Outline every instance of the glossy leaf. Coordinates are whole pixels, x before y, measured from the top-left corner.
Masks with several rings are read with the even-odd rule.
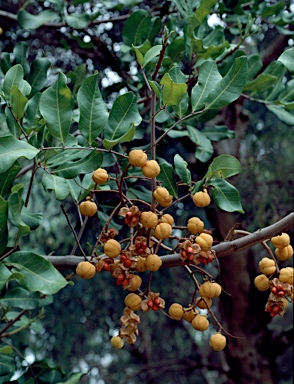
[[[229,155],[221,155],[217,157],[216,157],[210,165],[207,172],[205,176],[206,180],[208,180],[214,178],[221,178],[225,179],[229,177],[233,176],[241,172],[241,167],[240,163],[237,158],[234,157]]]
[[[174,176],[174,171],[173,167],[169,164],[165,162],[160,162],[160,173],[157,177],[157,179],[161,182],[163,187],[164,187],[169,191],[170,195],[177,198],[177,187]]]
[[[183,97],[186,93],[187,91],[187,85],[184,83],[176,83],[173,81],[168,73],[165,73],[163,77],[160,82],[163,86],[162,95],[162,99],[163,103],[165,106],[174,105],[178,105]]]
[[[39,104],[41,96],[41,93],[36,93],[33,97],[29,99],[26,106],[25,117],[25,118],[22,123],[23,123],[24,128],[31,130],[31,129],[38,128],[40,127],[40,123],[41,117],[39,109]]]
[[[195,153],[195,157],[201,161],[201,162],[205,162],[209,160],[211,157],[214,151],[211,141],[201,132],[197,129],[187,125],[187,129],[189,133],[190,140],[194,142],[197,146]]]
[[[204,0],[206,1],[201,1],[200,5],[198,6],[196,11],[194,13],[189,19],[189,24],[192,31],[203,22],[210,12],[210,10],[217,2],[217,0]]]
[[[37,308],[39,305],[40,298],[40,294],[36,292],[30,292],[27,290],[23,288],[19,287],[14,287],[16,288],[9,289],[6,294],[2,297],[0,299],[0,303],[5,306],[7,307],[11,307],[30,310]]]
[[[235,59],[233,65],[225,76],[215,86],[213,90],[209,93],[205,103],[205,109],[218,109],[229,104],[237,99],[240,95],[242,91],[247,78],[247,57],[242,56]]]
[[[22,219],[21,214],[24,203],[23,199],[22,198],[23,187],[25,187],[21,184],[17,184],[11,189],[11,193],[9,196],[8,202],[9,214],[9,220],[16,226],[18,226],[19,230],[19,235],[22,236],[26,235],[30,232],[30,228],[29,227]]]
[[[37,92],[41,91],[43,88],[46,82],[47,76],[47,72],[51,64],[48,58],[37,58],[37,59],[33,61],[29,75],[28,74],[27,79],[31,86],[31,92],[30,96],[34,95]]]
[[[220,178],[215,179],[211,179],[208,184],[208,185],[212,187],[211,192],[212,197],[218,207],[223,210],[229,212],[237,212],[244,213],[242,208],[241,201],[239,193],[236,188],[225,180]]]
[[[0,265],[0,292],[5,287],[6,283],[9,278],[11,274],[10,270],[4,265],[1,262]]]
[[[201,133],[206,136],[209,140],[214,141],[218,141],[229,138],[231,139],[235,137],[235,131],[231,130],[228,129],[227,126],[218,126],[214,125],[214,126],[205,127],[205,128],[201,130]]]
[[[260,55],[256,54],[255,54],[248,57],[248,72],[247,81],[250,81],[254,79],[254,78],[259,72],[262,68],[263,63],[262,62]]]
[[[18,13],[18,21],[21,27],[25,29],[36,29],[38,28],[47,22],[54,20],[58,20],[59,18],[58,14],[51,10],[45,10],[36,15],[31,14],[23,9],[19,9],[21,10]]]
[[[76,29],[82,29],[87,28],[90,22],[90,17],[88,14],[84,13],[82,14],[65,14],[65,20],[66,22],[71,28]]]
[[[13,375],[15,371],[15,361],[13,356],[11,356],[0,354],[0,376],[4,383],[5,381],[9,382],[11,380],[9,380]]]
[[[265,69],[264,74],[269,74],[278,77],[276,81],[273,85],[268,91],[266,95],[265,100],[276,100],[278,97],[279,93],[283,90],[284,86],[284,75],[285,75],[287,71],[286,67],[280,62],[278,61],[274,61],[270,63],[270,65]]]
[[[162,45],[155,45],[149,50],[147,52],[144,57],[142,64],[143,69],[147,64],[157,56],[159,55],[162,49]]]
[[[43,186],[46,191],[50,190],[54,190],[57,199],[59,200],[63,200],[68,196],[69,192],[69,187],[66,180],[64,178],[46,173],[44,173],[42,179],[42,184]]]
[[[140,66],[141,68],[143,64],[144,57],[139,48],[133,45],[132,46],[132,47],[135,52],[137,60]]]
[[[18,174],[21,169],[21,168],[18,162],[15,162],[11,168],[10,168],[6,171],[2,173],[0,173],[0,195],[4,197],[6,197],[9,193],[13,185],[15,176]]]
[[[14,253],[4,260],[4,264],[13,267],[11,272],[20,272],[24,278],[21,282],[21,285],[28,290],[32,292],[39,292],[48,295],[55,294],[67,285],[68,283],[64,277],[55,269],[51,263],[41,256],[32,252],[20,252],[22,251]]]
[[[73,102],[72,95],[70,90],[66,84],[66,79],[65,74],[59,73],[57,81],[48,88],[43,92],[40,101],[40,110],[46,122],[47,127],[51,135],[60,140],[64,145],[64,143],[68,134],[71,123],[73,106]]]
[[[278,59],[278,61],[282,62],[283,64],[289,71],[293,76],[294,72],[294,48],[289,48],[282,53]]]
[[[7,225],[8,213],[8,203],[0,194],[0,254],[5,250],[8,240],[8,229]]]
[[[191,173],[188,168],[188,163],[178,154],[177,153],[174,157],[174,162],[175,170],[179,177],[182,182],[188,184],[190,187],[191,185]]]
[[[37,228],[42,222],[43,221],[43,217],[42,213],[36,213],[30,212],[28,208],[24,206],[22,209],[21,214],[21,218],[25,224],[26,224],[33,230]]]
[[[82,84],[77,94],[77,99],[80,112],[79,127],[80,131],[85,137],[90,145],[100,134],[103,130],[107,121],[108,117],[108,113],[106,105],[101,95],[98,85],[97,81],[98,77],[98,73],[88,77]]]
[[[277,79],[277,78],[278,77],[267,74],[260,74],[257,78],[251,81],[246,83],[243,90],[246,92],[263,92],[270,88],[273,85]]]
[[[28,100],[14,84],[11,90],[10,97],[10,99],[11,107],[14,115],[17,120],[21,120],[24,115],[25,108],[28,101]]]
[[[14,136],[9,135],[5,136],[0,136],[0,173],[4,172],[11,168],[15,162],[19,158],[24,157],[28,159],[33,159],[39,152],[39,150],[27,143],[23,141],[17,140]]]
[[[154,18],[152,19],[148,12],[142,9],[134,12],[129,16],[124,25],[123,32],[123,40],[126,45],[133,46],[139,46],[147,40],[152,44],[155,37],[158,33],[161,28],[161,21],[159,17]]]
[[[17,64],[21,64],[22,67],[24,71],[25,76],[29,73],[30,69],[30,66],[27,59],[27,55],[28,43],[24,41],[18,41],[13,50],[14,55],[15,57],[15,61]]]
[[[267,105],[267,108],[279,118],[280,120],[288,125],[293,126],[294,124],[294,113],[291,111],[287,111],[284,106]]]
[[[81,377],[87,374],[80,372],[74,372],[76,373],[72,373],[69,378],[65,381],[61,382],[56,383],[58,384],[79,384],[80,382]]]
[[[22,92],[24,96],[28,96],[31,91],[31,87],[28,82],[23,79],[24,75],[22,65],[18,64],[9,69],[6,73],[4,79],[3,86],[3,90],[5,97],[6,101],[10,104],[11,92],[12,88],[14,85]]]
[[[192,88],[191,97],[192,110],[194,111],[199,110],[203,108],[208,95],[215,86],[222,78],[218,70],[217,66],[215,62],[210,60],[207,60],[201,65],[197,84]]]

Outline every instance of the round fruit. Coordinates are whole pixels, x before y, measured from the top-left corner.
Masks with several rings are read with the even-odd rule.
[[[150,211],[145,211],[147,212],[142,212],[140,216],[140,221],[144,228],[151,228],[156,226],[158,221],[158,217],[157,216],[154,212]]]
[[[216,351],[219,351],[224,349],[226,345],[226,337],[220,333],[216,333],[212,335],[210,339],[209,344],[212,349]]]
[[[142,282],[142,280],[140,276],[136,275],[130,280],[130,285],[127,289],[127,290],[132,291],[136,291],[141,286]],[[144,263],[145,265],[145,260]]]
[[[190,233],[194,235],[195,235],[202,232],[204,228],[204,223],[197,217],[193,217],[188,220],[188,222],[187,227]]]
[[[130,151],[128,157],[130,164],[136,167],[142,167],[146,164],[147,160],[148,160],[147,155],[142,149],[137,149],[139,150],[134,150]]]
[[[167,189],[163,187],[158,187],[153,193],[154,196],[156,200],[160,205],[164,207],[168,207],[172,202],[172,197],[169,193]]]
[[[283,248],[276,248],[275,253],[276,256],[279,260],[284,261],[290,259],[293,255],[293,249],[291,245],[289,245]]]
[[[92,177],[93,181],[97,184],[104,184],[108,179],[108,174],[106,170],[101,168],[99,168],[93,172]]]
[[[259,263],[259,268],[261,272],[262,273],[267,276],[273,274],[276,270],[275,260],[271,259],[264,257]]]
[[[196,243],[200,246],[203,251],[207,251],[211,249],[213,242],[213,237],[210,235],[205,233],[201,233],[200,235],[196,237]]]
[[[185,310],[184,311],[183,317],[187,322],[191,323],[192,321],[198,313],[199,313],[197,309],[193,308],[194,309],[189,308]]]
[[[174,218],[169,214],[164,214],[161,218],[161,220],[162,222],[170,224],[172,226],[174,223]]]
[[[202,315],[196,315],[192,321],[192,327],[197,330],[203,331],[207,330],[209,326],[209,322],[206,316]]]
[[[293,267],[285,267],[287,268],[283,268],[280,270],[279,279],[280,281],[286,283],[293,285],[294,284],[293,277]]]
[[[196,300],[196,305],[197,307],[202,309],[206,309],[208,308],[207,305],[211,308],[212,302],[211,298],[206,298],[198,297]]]
[[[156,254],[149,254],[145,261],[145,266],[147,270],[152,271],[158,271],[158,270],[161,266],[162,265],[162,261],[160,257]]]
[[[287,299],[286,298],[282,298],[280,302],[279,300],[279,305],[280,305],[285,309],[286,309],[289,303]]]
[[[80,277],[85,279],[89,279],[95,276],[96,272],[96,270],[95,266],[91,263],[87,261],[83,261],[83,262],[78,263],[76,270],[76,274]]]
[[[117,349],[119,349],[123,348],[124,344],[124,342],[122,338],[118,336],[115,336],[111,338],[110,342],[113,347]]]
[[[173,303],[169,308],[168,312],[171,318],[175,320],[179,320],[183,317],[184,311],[182,305],[181,305],[177,303]]]
[[[205,207],[209,205],[211,201],[209,194],[208,194],[206,189],[203,190],[205,191],[200,191],[191,196],[195,205],[199,207]]]
[[[166,223],[160,223],[155,227],[154,232],[154,234],[156,238],[161,240],[169,238],[172,232],[172,228],[170,224]]]
[[[139,310],[141,307],[142,298],[138,295],[134,293],[129,293],[125,298],[124,302],[126,306],[132,310]]]
[[[147,161],[141,169],[143,174],[147,177],[149,178],[153,178],[159,175],[160,171],[160,167],[156,160],[150,160],[148,161]]]
[[[201,297],[209,298],[214,298],[218,297],[221,293],[222,288],[221,287],[219,284],[210,282],[211,281],[205,281],[199,288],[199,293]]]
[[[278,249],[286,247],[289,245],[290,245],[290,238],[288,234],[287,233],[283,233],[279,236],[276,236],[272,238],[271,239],[272,244],[276,247],[274,248],[278,248]]]
[[[260,275],[258,275],[254,280],[254,284],[257,289],[261,291],[265,291],[269,289],[270,285],[269,280],[266,275],[262,274]]]
[[[113,258],[117,257],[120,254],[121,250],[121,246],[119,242],[113,239],[109,239],[104,245],[104,252],[108,257]]]
[[[136,268],[136,269],[138,272],[142,272],[146,271],[146,267],[145,264],[146,258],[140,257],[139,257],[137,261]]]
[[[96,204],[94,202],[87,200],[89,201],[86,201],[82,202],[79,206],[80,213],[84,216],[94,216],[96,213],[98,209]]]

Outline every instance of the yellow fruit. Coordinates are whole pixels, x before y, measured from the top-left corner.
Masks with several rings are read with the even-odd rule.
[[[197,307],[202,309],[206,309],[208,308],[207,305],[211,308],[212,302],[211,298],[199,297],[196,299],[196,305]]]
[[[146,268],[145,263],[146,259],[142,257],[139,257],[136,265],[136,269],[138,272],[142,272],[146,271]]]
[[[140,221],[144,228],[151,228],[156,226],[158,221],[158,217],[157,216],[154,212],[150,211],[145,211],[147,212],[142,212],[140,216]]]
[[[93,172],[92,177],[93,181],[97,184],[104,184],[108,179],[108,174],[106,170],[101,168],[99,168]]]
[[[280,302],[279,300],[279,305],[280,305],[285,309],[286,309],[289,303],[287,299],[285,298],[281,298]]]
[[[207,251],[211,249],[213,242],[213,237],[210,235],[205,233],[201,233],[200,235],[196,237],[196,243],[200,246],[203,251]]]
[[[87,261],[83,261],[78,264],[76,270],[76,274],[80,277],[85,279],[89,279],[95,276],[96,272],[96,270],[95,266],[91,263]]]
[[[146,164],[147,160],[148,160],[147,155],[142,149],[137,149],[139,150],[134,150],[130,151],[128,157],[130,164],[136,167],[142,167]]]
[[[204,223],[197,217],[193,217],[188,220],[188,222],[187,227],[190,233],[194,235],[195,235],[202,232],[204,228]]]
[[[190,309],[192,308],[187,308],[189,309],[184,309],[184,313],[183,316],[184,320],[185,320],[190,323],[192,322],[192,321],[199,312],[196,308]]]
[[[206,189],[203,190],[205,191],[200,191],[191,196],[195,205],[199,207],[205,207],[209,205],[211,201],[210,197]]]
[[[161,220],[162,222],[170,224],[172,226],[174,223],[174,218],[169,214],[164,214],[161,218]]]
[[[283,248],[276,248],[275,250],[275,254],[278,259],[282,261],[284,261],[290,259],[293,255],[293,247],[290,245],[287,246]]]
[[[223,335],[219,333],[216,333],[212,335],[210,339],[209,344],[212,349],[216,351],[219,351],[224,349],[226,345],[226,337]]]
[[[276,270],[275,260],[271,259],[264,257],[259,263],[259,268],[261,272],[262,273],[267,276],[273,274]]]
[[[159,175],[160,171],[160,167],[156,160],[150,160],[148,161],[147,161],[141,169],[143,174],[147,177],[149,178],[153,178]]]
[[[122,338],[118,336],[115,336],[111,338],[110,342],[113,347],[117,349],[119,349],[123,348],[124,344],[124,342]]]
[[[125,298],[124,302],[126,306],[132,310],[137,310],[141,309],[141,306],[142,298],[138,295],[134,293],[129,293]]]
[[[130,280],[130,285],[127,289],[127,290],[132,291],[136,291],[141,286],[142,282],[142,280],[140,276],[136,275]],[[144,263],[145,265],[145,260]]]
[[[120,254],[121,250],[121,246],[119,242],[113,239],[109,239],[104,245],[104,252],[108,257],[113,258],[117,257]]]
[[[276,247],[274,248],[283,248],[288,246],[289,244],[290,246],[290,238],[288,234],[287,233],[283,233],[279,236],[276,236],[272,238],[271,239],[272,244]]]
[[[171,318],[175,320],[180,320],[182,317],[184,313],[183,306],[177,303],[173,303],[169,308],[168,312]]]
[[[164,207],[168,207],[172,202],[172,197],[169,193],[167,189],[163,187],[158,187],[153,193],[154,196],[156,200],[160,205]]]
[[[218,297],[221,293],[222,288],[221,287],[219,284],[206,281],[199,287],[199,293],[201,297],[209,298],[214,298]]]
[[[162,260],[161,259],[158,255],[154,254],[149,254],[145,261],[145,266],[147,270],[152,271],[158,271],[162,264]]]
[[[96,213],[98,209],[96,204],[94,202],[87,200],[89,201],[86,201],[82,202],[79,206],[80,213],[84,216],[94,216]]]
[[[196,315],[192,321],[192,327],[197,330],[203,331],[207,330],[209,326],[209,322],[206,316],[202,315]]]
[[[261,291],[265,291],[269,289],[270,285],[269,280],[266,275],[262,274],[260,275],[258,275],[254,280],[254,284],[257,289]]]
[[[283,268],[280,270],[279,279],[281,282],[286,283],[293,285],[294,284],[293,277],[293,267],[285,267],[287,268]]]
[[[172,228],[170,224],[166,223],[160,223],[155,227],[154,232],[154,234],[156,238],[161,240],[169,238],[172,232]]]

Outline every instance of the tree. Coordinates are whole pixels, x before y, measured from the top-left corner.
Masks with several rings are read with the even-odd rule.
[[[30,340],[15,338],[27,328],[37,333],[46,306],[58,305],[58,301],[73,279],[91,311],[91,280],[83,283],[74,277],[74,272],[81,277],[104,282],[101,315],[108,316],[109,311],[115,312],[102,338],[109,339],[107,331],[118,328],[111,342],[118,350],[124,342],[142,346],[133,350],[142,364],[125,374],[125,381],[134,382],[139,375],[147,382],[161,382],[163,375],[181,375],[181,369],[191,369],[181,378],[184,383],[197,371],[202,372],[198,382],[207,382],[218,372],[220,383],[278,382],[277,354],[289,348],[290,331],[273,332],[267,324],[288,312],[293,294],[293,270],[289,262],[293,252],[287,232],[293,225],[293,214],[289,209],[291,198],[287,196],[272,222],[262,216],[260,225],[251,228],[248,222],[255,220],[254,207],[249,213],[237,189],[228,179],[238,185],[242,144],[247,149],[250,130],[249,112],[266,125],[266,118],[275,119],[281,131],[293,123],[293,76],[294,48],[290,47],[293,30],[293,8],[289,2],[199,1],[144,1],[94,2],[76,1],[72,4],[57,0],[40,3],[36,2],[1,5],[0,14],[2,18],[1,93],[0,179],[1,183],[0,205],[1,340],[6,344],[1,350],[1,381],[5,382],[17,378],[17,382],[78,382],[86,379],[81,371],[65,375],[61,368],[36,351],[37,361],[22,368],[20,361]],[[190,342],[197,359],[193,360],[186,353],[179,359],[170,343],[171,359],[154,349],[155,337],[170,342],[163,331],[165,317],[159,312],[164,312],[176,321],[176,329],[191,335]],[[250,248],[261,243],[266,252],[256,260]],[[223,350],[224,335],[228,344],[221,356],[228,366],[208,347],[209,341],[213,348]],[[208,326],[206,316],[215,326],[195,340],[195,328],[198,335]],[[265,183],[270,176],[256,172],[256,180]],[[107,371],[102,379],[123,382]],[[247,221],[247,232],[238,228],[237,221]],[[74,318],[76,304],[73,300],[68,317]],[[291,161],[291,153],[286,142],[285,161]],[[253,189],[252,168],[246,185]],[[52,226],[49,238],[44,235],[50,221]],[[127,355],[119,349],[120,360],[127,361]],[[211,337],[214,333],[220,340],[216,347]],[[182,339],[175,336],[174,344],[180,344]],[[60,334],[72,335],[64,327]],[[264,292],[258,294],[253,282]],[[158,331],[148,325],[158,323]],[[261,132],[258,144],[266,134]],[[294,140],[287,132],[287,140]]]

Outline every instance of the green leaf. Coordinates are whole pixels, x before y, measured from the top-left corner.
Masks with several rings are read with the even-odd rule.
[[[81,14],[76,14],[72,13],[74,14],[65,14],[65,20],[66,22],[71,28],[76,29],[82,29],[87,28],[91,20],[89,15],[85,13]]]
[[[273,85],[277,79],[277,78],[278,77],[267,74],[260,74],[257,78],[245,84],[243,91],[248,92],[263,92]]]
[[[217,66],[215,62],[210,60],[206,60],[201,66],[199,71],[199,75],[197,84],[192,88],[191,97],[192,110],[195,111],[203,108],[208,95],[214,88],[215,86],[222,78],[218,70]]]
[[[0,354],[4,354],[5,355],[14,353],[13,352],[13,348],[7,345],[0,348]]]
[[[66,179],[72,179],[81,174],[89,173],[94,171],[95,169],[99,168],[102,163],[103,159],[102,153],[94,150],[87,154],[87,156],[77,161],[66,161],[62,163],[59,167],[52,171],[52,173],[62,177]]]
[[[76,180],[70,179],[66,180],[67,183],[69,188],[70,194],[75,201],[78,201],[78,198],[81,192],[81,188],[80,186],[81,182],[79,178],[75,179]]]
[[[39,104],[41,96],[41,93],[36,93],[33,97],[28,100],[26,107],[25,115],[25,119],[23,123],[24,128],[29,130],[38,129],[41,125],[41,117],[39,109]],[[42,121],[44,122],[43,118]]]
[[[16,288],[9,289],[5,295],[5,296],[0,298],[0,303],[5,306],[10,307],[14,307],[22,309],[27,309],[29,310],[37,308],[39,305],[40,298],[40,294],[36,292],[30,292],[20,287],[14,287]]]
[[[206,1],[201,1],[200,5],[198,6],[196,11],[194,13],[189,19],[189,26],[192,32],[197,26],[198,26],[202,24],[202,23],[209,14],[210,13],[210,9],[219,1],[217,0],[204,0]]]
[[[45,119],[48,130],[51,135],[61,140],[62,143],[64,143],[68,134],[71,123],[73,106],[73,102],[72,95],[70,90],[66,84],[66,77],[63,73],[59,73],[57,81],[48,88],[43,92],[40,101],[40,110]]]
[[[201,162],[205,162],[209,160],[214,152],[212,144],[210,140],[196,128],[187,125],[187,129],[189,133],[189,137],[191,141],[195,143],[197,146],[195,154],[196,158],[200,160]]]
[[[266,105],[269,110],[277,116],[280,120],[288,125],[293,126],[294,124],[294,116],[293,112],[288,111],[282,106]]]
[[[107,141],[103,140],[109,149],[107,142],[111,142],[111,146],[115,145],[115,144],[120,142],[125,141],[133,134],[134,130],[133,124],[135,126],[140,124],[142,119],[139,113],[135,95],[131,92],[127,92],[127,93],[118,97],[115,101],[110,112],[108,122],[104,130],[104,136]]]
[[[284,86],[284,75],[285,75],[287,71],[286,67],[280,62],[278,61],[274,61],[269,64],[269,66],[265,69],[264,74],[269,74],[277,77],[277,80],[269,90],[266,95],[265,100],[276,100],[278,97],[279,93],[283,90]]]
[[[173,197],[177,198],[177,187],[174,176],[174,171],[172,166],[166,162],[159,162],[160,166],[160,173],[157,178],[162,184],[162,186],[166,188]]]
[[[27,60],[27,53],[28,43],[23,41],[18,41],[13,50],[14,55],[15,57],[15,61],[17,64],[21,64],[22,67],[24,71],[25,76],[26,75],[28,74],[30,70],[30,66]]]
[[[24,115],[24,111],[28,100],[22,93],[14,84],[13,86],[10,95],[11,107],[14,114],[17,120],[21,120]]]
[[[191,194],[195,194],[196,192],[203,191],[204,187],[204,180],[205,182],[204,177],[203,179],[196,182],[195,183],[193,186],[191,193]]]
[[[41,256],[31,252],[20,252],[22,251],[14,253],[4,260],[4,264],[13,267],[12,272],[20,272],[24,277],[21,283],[23,287],[32,292],[39,292],[47,295],[51,295],[56,293],[66,286],[68,283],[64,277],[55,269],[51,263]]]
[[[155,93],[157,98],[158,98],[160,102],[161,104],[162,98],[162,93],[161,89],[159,85],[156,81],[151,81],[150,79],[149,84],[150,86]]]
[[[78,104],[80,111],[79,128],[81,132],[85,137],[91,146],[92,143],[103,130],[107,121],[108,117],[108,111],[100,92],[97,81],[98,77],[98,73],[88,77],[82,84],[77,94],[77,98]]]
[[[183,118],[188,109],[189,105],[189,97],[188,93],[185,93],[185,94],[181,100],[179,104],[180,105],[173,105],[172,107],[176,114],[181,118]]]
[[[201,130],[201,133],[206,136],[209,140],[214,141],[218,141],[229,138],[231,139],[235,137],[235,132],[232,130],[230,130],[226,127],[228,126],[215,126],[217,125],[213,126],[205,127],[205,128]]]
[[[80,382],[81,377],[87,374],[80,372],[74,372],[76,373],[72,373],[68,379],[66,381],[62,382],[58,382],[57,384],[79,384]]]
[[[179,67],[175,65],[170,69],[168,73],[169,73],[171,79],[176,83],[186,83],[186,78],[185,74],[181,71]]]
[[[233,176],[241,172],[241,166],[239,161],[235,157],[228,155],[221,155],[217,157],[216,157],[210,165],[207,172],[205,176],[206,180],[208,180],[214,178],[221,178],[225,179],[229,177]]]
[[[50,21],[56,20],[60,20],[58,14],[51,10],[46,10],[41,12],[37,15],[33,15],[22,9],[18,12],[18,21],[21,27],[25,29],[36,29],[43,25],[44,24]]]
[[[15,177],[19,172],[21,168],[18,162],[16,161],[8,170],[2,173],[0,173],[0,195],[4,197],[8,195],[13,185]]]
[[[205,109],[218,109],[229,104],[235,100],[239,97],[242,91],[247,78],[247,59],[244,55],[235,59],[233,65],[225,76],[215,86],[213,90],[209,93],[205,103]]]
[[[31,91],[31,87],[27,81],[23,80],[23,69],[21,65],[17,64],[9,69],[6,73],[4,79],[3,86],[3,90],[7,103],[10,104],[11,92],[13,86],[15,85],[23,94],[25,96],[29,95]]]
[[[8,202],[4,200],[2,196],[0,196],[0,255],[5,250],[8,240],[8,229],[7,225],[8,213]]]
[[[143,68],[154,58],[159,55],[162,49],[162,45],[156,45],[149,50],[148,50],[144,57],[142,65]]]
[[[29,226],[22,220],[21,213],[23,206],[24,203],[22,198],[22,194],[24,186],[21,184],[17,184],[11,189],[11,193],[8,200],[9,216],[9,220],[16,226],[18,226],[19,230],[19,236],[23,236],[29,234],[30,230]]]
[[[74,71],[69,71],[67,75],[67,77],[71,79],[71,83],[73,84],[73,94],[74,96],[77,92],[77,91],[83,82],[86,78],[87,70],[86,64],[85,63],[81,63]]]
[[[9,383],[10,379],[14,373],[16,369],[15,364],[14,357],[0,354],[0,376],[4,383],[7,380]],[[9,374],[8,376],[6,375]]]
[[[174,162],[175,170],[179,177],[182,182],[188,184],[190,187],[191,185],[191,173],[188,169],[188,163],[178,154],[177,153],[174,157]]]
[[[37,228],[42,222],[43,221],[43,217],[42,213],[34,213],[30,212],[28,208],[24,206],[22,209],[21,214],[21,218],[25,224],[26,224],[33,230]]]
[[[138,63],[142,69],[142,66],[144,57],[140,50],[139,49],[139,48],[133,45],[132,46],[132,47],[135,52]]]
[[[31,86],[31,92],[30,96],[32,96],[37,92],[41,91],[45,85],[47,78],[47,72],[51,64],[48,58],[37,58],[37,59],[33,61],[31,68],[30,74],[26,77]]]
[[[255,54],[248,57],[248,72],[247,81],[250,81],[254,79],[254,78],[259,72],[262,68],[263,64],[259,54]]]
[[[63,200],[68,196],[69,192],[69,187],[66,180],[64,178],[46,173],[44,173],[42,179],[42,184],[45,190],[46,191],[50,190],[54,190],[57,199],[59,200]]]
[[[213,198],[217,206],[221,209],[228,212],[237,212],[244,213],[244,210],[242,208],[241,201],[239,193],[236,188],[225,180],[220,178],[215,179],[211,179],[208,185],[213,187],[211,191],[212,198]]]
[[[279,56],[278,61],[282,62],[284,66],[288,69],[291,74],[294,75],[294,48],[290,48],[285,51]]]
[[[1,263],[0,266],[0,292],[5,287],[6,283],[9,278],[11,274],[11,273],[7,267]]]
[[[174,105],[178,105],[185,94],[186,94],[187,90],[187,85],[184,83],[176,83],[173,81],[168,73],[165,73],[160,82],[163,86],[162,97],[163,103],[165,106]]]
[[[125,134],[118,139],[112,140],[110,140],[104,139],[103,144],[106,149],[110,149],[117,144],[123,142],[128,142],[132,140],[135,134],[135,126],[132,122],[129,130],[127,130]]]

